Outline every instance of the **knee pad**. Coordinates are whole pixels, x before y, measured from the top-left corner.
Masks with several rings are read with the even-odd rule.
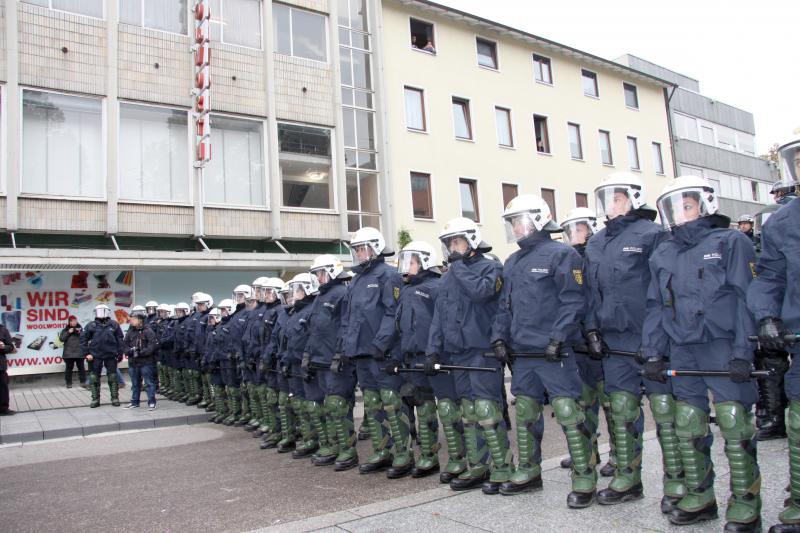
[[[623,391],[610,393],[610,398],[612,414],[618,417],[622,417],[625,422],[633,422],[637,420],[640,415],[640,404],[638,398],[634,395],[628,392],[624,392]]]
[[[373,414],[377,413],[381,407],[381,400],[380,396],[378,392],[373,390],[364,390],[363,393],[364,406],[365,412]]]
[[[473,423],[473,424],[477,422],[477,417],[475,409],[475,403],[468,399],[461,399],[461,407],[462,417],[465,424],[469,423]]]
[[[583,423],[585,420],[585,415],[583,411],[575,400],[571,398],[561,397],[556,397],[551,402],[559,424],[563,426],[576,426]]]
[[[651,394],[649,398],[651,409],[655,422],[660,425],[670,423],[674,423],[675,419],[675,400],[670,394]]]
[[[436,409],[442,423],[446,425],[450,425],[455,424],[461,421],[462,413],[458,403],[450,399],[441,399],[437,404]]]
[[[313,401],[306,401],[306,407],[307,411],[310,416],[320,418],[324,415],[324,411],[323,406],[321,403]]]
[[[288,393],[281,391],[278,395],[278,404],[283,407],[287,407],[289,404],[289,398]]]
[[[437,412],[437,407],[434,401],[428,400],[429,401],[424,401],[416,407],[417,416],[420,421],[426,421],[431,420],[436,418]]]
[[[482,399],[478,399],[474,402],[475,410],[475,414],[479,422],[483,426],[487,425],[491,426],[496,424],[503,420],[502,413],[498,404],[492,400]]]
[[[540,403],[528,396],[521,395],[516,397],[516,416],[518,420],[523,420],[538,421],[542,411]]]
[[[266,391],[266,395],[267,401],[269,405],[276,405],[278,402],[278,396],[277,391],[273,388],[267,388]]]
[[[325,412],[330,416],[336,418],[344,418],[349,414],[350,404],[342,396],[330,395],[325,398],[324,402]]]
[[[704,437],[708,434],[708,415],[701,409],[686,402],[678,401],[675,408],[675,417],[676,433],[679,438],[690,439]]]
[[[723,402],[715,404],[716,412],[716,420],[723,436],[726,440],[739,441],[750,440],[755,433],[755,429],[752,413],[745,411],[744,407],[740,402]]]
[[[306,400],[296,396],[292,396],[294,397],[289,398],[289,406],[293,409],[295,413],[301,413],[305,411],[304,406]]]
[[[384,409],[388,412],[390,411],[394,412],[399,411],[402,407],[402,400],[400,395],[395,391],[391,389],[380,389],[380,397],[383,404]]]

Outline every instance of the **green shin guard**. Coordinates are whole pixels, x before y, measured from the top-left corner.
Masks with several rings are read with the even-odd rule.
[[[93,372],[90,373],[90,378],[91,400],[90,407],[93,408],[99,407],[100,403],[100,384],[98,376]]]
[[[609,445],[610,451],[609,449],[608,465],[615,468],[617,463],[616,456],[616,447],[615,426],[612,414],[611,400],[609,395],[605,392],[605,385],[604,381],[599,381],[597,390],[599,399],[605,420],[608,432]],[[604,474],[602,475],[612,475],[610,474]]]
[[[526,484],[541,475],[541,441],[543,436],[536,426],[542,415],[542,408],[539,402],[528,396],[518,395],[516,399],[516,419],[518,450],[519,456],[518,465],[510,479],[513,484]]]
[[[492,459],[490,482],[495,483],[501,483],[509,480],[513,471],[512,464],[512,451],[510,450],[501,405],[497,402],[484,399],[479,399],[474,402],[476,415],[481,428]]]
[[[642,449],[642,435],[637,431],[636,426],[642,414],[641,406],[637,397],[631,393],[619,391],[610,394],[611,407],[614,429],[616,449],[617,467],[612,480],[608,487],[617,492],[627,491],[641,483]]]
[[[731,492],[726,513],[726,521],[736,523],[751,524],[760,519],[761,503],[760,492],[761,478],[757,460],[757,442],[754,437],[756,432],[753,413],[745,410],[740,402],[722,402],[715,404],[717,423],[725,440],[725,451],[730,467],[730,488]]]
[[[260,407],[260,411],[258,419],[259,426],[258,430],[262,433],[269,433],[270,423],[267,415],[269,408],[267,397],[267,384],[256,385],[256,392]]]
[[[417,468],[424,470],[430,470],[438,465],[438,431],[437,410],[436,403],[432,400],[425,400],[416,408],[417,428],[417,437],[419,444],[420,456],[416,463]]]
[[[213,385],[215,414],[211,420],[216,423],[220,423],[226,419],[230,414],[226,408],[224,386],[220,385]]]
[[[310,425],[313,430],[313,434],[319,446],[318,455],[331,455],[330,446],[324,420],[324,408],[322,403],[308,400],[305,403],[306,410]]]
[[[593,459],[596,464],[599,463],[598,438],[599,412],[599,398],[597,389],[582,383],[582,391],[579,399],[579,403],[583,410],[586,419],[585,422],[587,428],[591,434],[591,450],[594,457]]]
[[[353,420],[349,416],[352,407],[346,399],[340,396],[332,395],[327,395],[324,401],[325,411],[329,421],[335,429],[338,452],[336,463],[346,463],[358,457],[355,446],[357,438],[354,428]]]
[[[463,432],[466,451],[467,469],[458,477],[463,479],[470,478],[476,478],[484,475],[488,471],[489,467],[487,461],[488,448],[485,446],[479,449],[479,430],[478,419],[475,408],[475,403],[467,399],[461,399],[461,406],[463,425]]]
[[[237,387],[227,387],[227,395],[229,404],[228,409],[229,415],[224,419],[223,423],[226,425],[230,425],[234,424],[240,415],[240,410],[241,390]]]
[[[566,437],[572,461],[572,491],[578,493],[595,493],[597,478],[596,465],[591,448],[591,435],[585,424],[585,416],[579,404],[574,399],[562,397],[556,397],[551,402],[558,422],[562,427]]]
[[[391,455],[387,447],[390,435],[379,419],[379,414],[382,403],[378,391],[366,390],[363,392],[365,416],[364,420],[369,430],[373,453],[367,460],[368,463],[374,463],[384,461]]]
[[[663,492],[665,496],[672,498],[682,498],[686,493],[683,469],[675,426],[675,418],[676,404],[672,395],[666,394],[651,394],[649,398],[651,410],[656,425],[658,438],[662,453],[662,462],[664,474],[663,483]]]
[[[277,414],[278,406],[278,390],[267,386],[266,393],[267,408],[265,412],[265,417],[267,421],[268,429],[268,433],[271,435],[276,435],[280,433],[280,422]]]
[[[448,454],[448,461],[444,472],[454,475],[460,475],[467,467],[467,463],[465,455],[464,433],[462,422],[462,412],[460,404],[450,399],[440,399],[437,403],[437,411],[438,415],[446,441]]]
[[[382,389],[380,392],[381,399],[393,442],[392,452],[393,458],[393,467],[404,467],[412,462],[413,455],[410,448],[411,444],[410,437],[410,423],[408,417],[402,410],[403,403],[399,393],[390,389]]]
[[[112,406],[120,406],[119,395],[119,383],[117,378],[116,373],[108,373],[107,378],[110,394],[111,402]]]
[[[306,400],[293,395],[290,400],[290,407],[296,418],[300,433],[300,440],[297,445],[297,450],[304,451],[316,447],[316,434],[312,426],[306,405]]]
[[[257,427],[261,425],[261,419],[263,416],[261,399],[259,395],[259,386],[252,383],[248,384],[248,392],[251,416],[250,420],[248,422],[248,426],[253,427]]]
[[[281,434],[282,438],[278,446],[289,446],[295,442],[295,423],[294,416],[290,404],[290,399],[288,393],[281,391],[278,395],[278,402],[281,425]]]
[[[237,425],[242,425],[250,421],[251,415],[250,407],[249,388],[250,384],[243,382],[240,389],[241,395],[241,411],[239,416],[237,420]]]
[[[786,424],[788,441],[789,453],[790,489],[790,497],[784,510],[780,513],[779,518],[782,524],[791,525],[800,525],[800,401],[790,400],[786,416]]]
[[[677,510],[695,512],[708,507],[716,501],[713,488],[714,482],[714,471],[710,456],[710,451],[707,441],[709,430],[708,415],[701,409],[685,402],[677,401],[676,407],[675,423],[679,449],[685,477],[686,494],[677,505]]]

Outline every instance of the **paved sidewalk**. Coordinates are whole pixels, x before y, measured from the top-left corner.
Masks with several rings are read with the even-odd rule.
[[[660,453],[654,431],[645,435],[644,473],[645,499],[616,506],[595,506],[581,510],[571,510],[566,507],[566,496],[570,488],[568,473],[559,467],[560,456],[543,462],[544,490],[515,496],[485,496],[479,490],[462,493],[453,492],[447,486],[377,503],[291,522],[276,524],[258,531],[265,533],[288,533],[306,531],[318,531],[328,533],[357,532],[395,532],[418,531],[433,532],[514,531],[554,533],[580,531],[603,532],[664,532],[696,533],[722,530],[730,478],[721,438],[717,431],[712,453],[717,477],[715,485],[720,513],[719,519],[691,527],[673,527],[660,512],[659,503],[661,498]],[[763,479],[762,490],[764,532],[776,521],[786,494],[784,488],[788,481],[788,452],[786,439],[759,444],[759,460]],[[605,487],[608,481],[602,477],[598,487]]]

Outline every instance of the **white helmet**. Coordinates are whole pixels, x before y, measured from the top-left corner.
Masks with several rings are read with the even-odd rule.
[[[743,214],[738,218],[737,223],[741,224],[742,223],[747,223],[754,224],[755,220],[753,216],[749,214]]]
[[[595,190],[597,217],[601,220],[612,219],[642,207],[646,204],[645,188],[641,178],[630,172],[615,172],[604,178]]]
[[[205,294],[201,292],[196,292],[192,294],[191,300],[193,305],[197,304],[197,300],[201,295]]]
[[[326,283],[336,278],[344,272],[344,267],[341,261],[333,255],[329,254],[324,254],[315,258],[309,270],[311,274],[316,276],[320,283],[324,282],[319,279],[320,273],[326,273],[328,277],[325,283]]]
[[[537,232],[545,231],[550,232],[559,232],[563,230],[553,220],[549,206],[540,196],[533,194],[523,194],[512,199],[508,204],[503,214],[506,230],[507,241],[511,243],[517,242]]]
[[[288,306],[292,306],[294,302],[294,295],[290,287],[290,282],[285,282],[280,292],[284,304]]]
[[[226,313],[228,313],[222,316],[227,316],[232,315],[235,310],[236,306],[233,300],[229,299],[224,299],[219,302],[218,307],[221,311]]]
[[[97,318],[103,319],[110,318],[111,313],[110,309],[107,305],[103,304],[98,304],[94,309],[96,319]]]
[[[233,300],[236,304],[241,304],[253,298],[253,290],[250,285],[241,284],[236,286],[232,292]]]
[[[158,305],[156,310],[158,314],[160,319],[164,319],[169,317],[170,315],[170,306],[167,304],[163,303]]]
[[[410,270],[414,264],[418,265],[418,271],[427,270],[439,266],[439,260],[435,248],[428,243],[423,241],[412,241],[405,246],[398,256],[398,272],[402,275],[410,274]]]
[[[281,292],[285,284],[280,278],[267,278],[263,286],[264,296],[264,301],[270,303],[283,298]]]
[[[372,227],[364,227],[355,232],[349,244],[353,259],[353,263],[357,265],[378,257],[383,253],[386,247],[386,241],[380,231]],[[371,249],[370,257],[360,261],[357,256],[357,249]]]
[[[147,316],[147,312],[146,308],[140,305],[135,305],[131,310],[129,314],[130,318],[138,318],[144,320]]]
[[[795,130],[795,135],[790,139],[783,143],[778,149],[780,171],[781,181],[779,183],[783,187],[773,187],[773,189],[790,189],[786,191],[777,191],[773,190],[773,194],[776,192],[792,192],[792,189],[796,190],[800,185],[800,130]]]
[[[251,285],[253,297],[260,302],[263,302],[265,299],[265,284],[269,278],[262,276],[260,276],[253,281]]]
[[[312,295],[318,293],[319,287],[319,283],[316,277],[307,272],[303,272],[296,275],[289,283],[289,289],[291,294],[295,294],[297,290],[302,290],[306,296]]]
[[[689,175],[678,177],[663,190],[657,201],[657,207],[664,227],[668,229],[708,216],[716,214],[719,208],[715,191],[708,181],[703,178]]]
[[[453,254],[449,251],[451,241],[456,237],[460,237],[466,240],[470,249],[475,250],[481,245],[481,232],[477,225],[473,220],[462,217],[458,217],[447,222],[439,234],[439,238],[441,242],[444,256],[450,258]]]
[[[146,302],[145,307],[149,313],[151,308],[155,311],[157,310],[158,304],[156,301],[152,300]]]
[[[174,310],[177,318],[178,314],[178,311],[180,311],[184,314],[181,316],[186,316],[190,313],[191,309],[189,305],[187,303],[183,302],[179,302],[179,303],[175,305]]]
[[[177,318],[175,310],[176,310],[176,305],[174,305],[170,304],[169,306],[168,304],[169,318]]]
[[[214,307],[209,311],[208,316],[208,318],[209,322],[212,318],[214,320],[214,324],[210,324],[213,325],[219,323],[222,317],[221,311],[219,307]]]
[[[602,222],[598,221],[596,212],[586,207],[579,207],[571,210],[566,216],[561,223],[567,242],[573,246],[585,244],[591,236],[601,230],[604,226]]]
[[[198,305],[200,304],[204,304],[208,307],[213,306],[213,298],[206,293],[199,293],[194,303]]]

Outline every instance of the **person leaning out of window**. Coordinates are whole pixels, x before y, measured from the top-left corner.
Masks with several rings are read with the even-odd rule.
[[[63,344],[63,349],[62,358],[65,365],[65,378],[66,388],[72,388],[73,367],[77,367],[81,386],[87,388],[86,372],[84,366],[83,356],[80,345],[80,335],[82,328],[76,316],[70,314],[67,325],[62,330],[59,335],[59,339]]]

